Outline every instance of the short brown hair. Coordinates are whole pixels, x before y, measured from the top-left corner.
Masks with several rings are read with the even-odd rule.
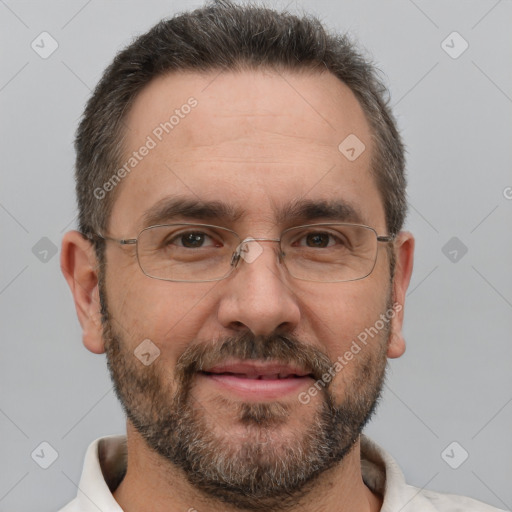
[[[309,16],[298,17],[285,12],[278,12],[264,7],[235,5],[228,0],[218,0],[194,11],[180,14],[160,22],[119,53],[105,71],[86,107],[76,135],[76,185],[79,213],[79,229],[86,235],[106,230],[117,190],[113,190],[99,200],[94,192],[112,177],[121,164],[123,153],[124,119],[139,92],[154,78],[169,72],[181,70],[203,72],[215,70],[232,70],[266,68],[294,71],[318,70],[331,72],[350,88],[358,100],[372,129],[375,149],[372,161],[372,170],[383,201],[388,232],[395,235],[402,227],[406,213],[406,192],[404,148],[392,114],[388,106],[389,96],[373,64],[364,58],[346,36],[329,33],[316,18]]]

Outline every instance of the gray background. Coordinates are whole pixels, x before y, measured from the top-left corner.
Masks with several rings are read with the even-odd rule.
[[[382,403],[367,432],[397,458],[411,485],[469,495],[509,511],[512,506],[512,378],[510,370],[512,358],[512,175],[511,171],[512,109],[511,0],[452,1],[306,1],[267,3],[316,13],[331,27],[349,32],[361,42],[385,73],[395,111],[408,148],[410,214],[407,226],[417,237],[415,268],[407,299],[405,331],[409,349],[401,359],[393,360]],[[125,431],[123,413],[112,391],[104,357],[91,354],[83,347],[71,295],[58,267],[61,235],[75,226],[72,139],[86,99],[114,53],[161,18],[200,4],[192,1],[24,1],[0,0],[0,39],[3,57],[0,72],[0,144],[2,183],[0,191],[1,251],[0,297],[2,353],[0,360],[0,511],[55,511],[76,495],[85,449],[96,437]],[[60,46],[49,58],[43,60],[30,46],[43,30],[49,32]],[[58,452],[58,459],[45,471],[30,456],[44,440]],[[449,55],[440,44],[455,30],[469,43],[469,48],[456,59]],[[461,462],[466,449],[470,458],[453,470],[441,455],[453,440],[459,444],[444,457],[454,466]],[[462,48],[462,40],[450,37],[445,44],[453,54]]]

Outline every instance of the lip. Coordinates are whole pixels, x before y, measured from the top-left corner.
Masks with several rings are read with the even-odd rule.
[[[280,399],[291,393],[299,393],[301,389],[311,385],[312,377],[310,372],[297,366],[271,361],[240,361],[230,360],[214,366],[198,373],[199,378],[223,392],[227,391],[243,398],[256,401]]]

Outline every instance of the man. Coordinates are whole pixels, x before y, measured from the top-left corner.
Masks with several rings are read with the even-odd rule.
[[[329,35],[316,20],[219,2],[158,24],[119,54],[104,75],[87,106],[77,134],[77,188],[81,230],[65,234],[61,264],[74,298],[86,348],[95,353],[105,353],[115,388],[127,416],[127,436],[111,436],[94,441],[89,447],[77,498],[62,511],[237,511],[242,510],[345,511],[490,511],[496,509],[468,498],[425,491],[406,485],[394,460],[361,432],[374,411],[382,388],[388,358],[400,357],[406,349],[402,333],[404,299],[413,267],[414,236],[401,230],[406,212],[403,146],[373,69],[344,37]]]

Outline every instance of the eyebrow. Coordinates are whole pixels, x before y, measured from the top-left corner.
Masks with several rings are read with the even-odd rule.
[[[180,197],[173,196],[164,198],[146,211],[142,217],[143,227],[179,220],[195,220],[213,222],[234,223],[247,214],[243,209],[221,201],[203,201],[194,198]],[[363,217],[356,206],[344,200],[338,199],[324,200],[298,199],[280,207],[274,206],[274,213],[277,224],[282,224],[290,222],[308,222],[323,219],[331,221],[346,222],[364,224]]]
[[[202,201],[193,198],[179,197],[164,197],[143,214],[142,221],[145,226],[160,224],[180,218],[214,221],[233,222],[239,219],[243,214],[242,210],[221,201]]]
[[[314,221],[322,219],[332,221],[356,223],[360,224],[364,223],[362,214],[356,206],[344,200],[338,199],[325,200],[323,199],[314,200],[306,199],[298,199],[286,205],[278,210],[276,215],[277,221],[281,224],[288,221]]]

